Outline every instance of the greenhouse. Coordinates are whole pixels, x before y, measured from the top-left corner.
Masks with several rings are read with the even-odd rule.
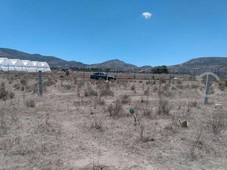
[[[10,62],[12,61],[7,58],[0,58],[0,69],[3,71],[10,71],[15,70],[12,62]]]
[[[46,62],[33,61],[27,60],[12,59],[4,58],[0,58],[0,71],[17,71],[32,72],[36,72],[40,71],[45,72],[51,72],[51,70],[49,64]]]
[[[24,69],[24,65],[22,61],[18,59],[8,59],[12,62],[13,66],[13,70],[18,71],[24,71],[25,67]]]

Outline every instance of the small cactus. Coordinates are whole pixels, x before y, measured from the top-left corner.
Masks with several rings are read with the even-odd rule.
[[[135,113],[135,109],[134,108],[130,108],[129,111],[132,115],[133,114]]]
[[[130,108],[129,111],[132,115],[133,113],[134,119],[134,124],[136,127],[137,123],[138,120],[137,119],[136,112],[134,108]]]

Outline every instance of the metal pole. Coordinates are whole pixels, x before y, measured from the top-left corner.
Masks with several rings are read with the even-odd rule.
[[[39,87],[39,94],[41,97],[43,93],[42,82],[42,71],[39,71],[38,78],[39,83],[38,81]]]
[[[7,78],[9,81],[9,62],[8,65],[8,73]]]
[[[208,103],[209,87],[210,85],[210,75],[207,75],[206,84],[205,91],[204,104],[204,105]]]

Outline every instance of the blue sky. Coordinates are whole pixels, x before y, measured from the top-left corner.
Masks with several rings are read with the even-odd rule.
[[[155,66],[158,65],[169,65],[178,64],[197,57],[212,56],[218,56],[227,57],[227,0],[0,0],[0,47],[11,48],[30,53],[37,53],[54,56],[67,60],[79,61],[88,64],[98,63],[113,59],[119,59],[138,66],[147,65]],[[149,13],[142,15],[145,12]]]

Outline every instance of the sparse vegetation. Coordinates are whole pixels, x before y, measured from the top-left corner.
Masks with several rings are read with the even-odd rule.
[[[121,103],[123,104],[127,104],[131,102],[130,96],[126,94],[125,93],[122,97],[121,95]]]
[[[220,132],[224,130],[226,125],[225,121],[227,121],[224,118],[224,111],[221,109],[219,108],[214,110],[213,109],[212,116],[211,124],[212,128],[212,132],[216,135],[222,133]]]
[[[35,106],[35,101],[31,99],[26,101],[26,106],[29,107],[34,108]]]
[[[133,91],[135,91],[135,87],[136,89],[135,84],[133,84],[130,89]]]
[[[0,85],[0,100],[6,101],[6,100],[10,98],[11,99],[13,99],[15,97],[15,93],[7,90],[6,87],[6,83],[4,82],[3,81]]]
[[[94,119],[91,125],[91,128],[94,128],[98,130],[103,131],[103,125],[104,121],[100,118],[94,117]]]
[[[166,100],[162,98],[160,98],[158,102],[158,106],[157,113],[159,115],[169,115],[171,110],[171,106],[168,101],[169,100]]]
[[[121,115],[122,115],[123,108],[122,107],[121,101],[117,100],[116,99],[115,103],[108,106],[108,111],[111,117],[117,117]]]
[[[84,95],[85,97],[92,96],[97,96],[98,94],[98,92],[91,87],[89,87],[85,90]]]
[[[100,92],[100,96],[113,96],[114,94],[114,92],[109,89],[102,89]]]
[[[221,96],[215,96],[218,86],[212,86],[214,93],[209,99],[209,105],[203,105],[203,97],[197,92],[205,90],[203,86],[199,85],[196,80],[179,74],[180,83],[176,83],[177,80],[165,81],[160,79],[167,76],[154,74],[152,81],[150,75],[143,79],[143,74],[137,74],[133,80],[133,74],[116,73],[118,78],[116,81],[92,81],[87,77],[90,73],[70,71],[70,76],[63,78],[59,78],[62,73],[58,72],[43,76],[43,81],[47,90],[40,96],[36,95],[37,87],[37,81],[32,74],[15,76],[11,83],[2,77],[0,85],[0,107],[0,154],[4,156],[0,160],[1,168],[7,169],[9,164],[12,169],[90,169],[113,168],[117,169],[132,168],[131,163],[135,164],[135,156],[142,167],[146,167],[151,162],[161,168],[172,167],[183,169],[204,166],[201,168],[208,169],[212,167],[216,169],[225,167],[225,163],[218,160],[225,160],[226,155],[225,150],[226,146],[226,90],[221,91]],[[135,165],[134,169],[141,168]],[[129,79],[123,77],[129,75]],[[144,160],[150,160],[144,164]],[[24,86],[24,91],[20,90]]]

